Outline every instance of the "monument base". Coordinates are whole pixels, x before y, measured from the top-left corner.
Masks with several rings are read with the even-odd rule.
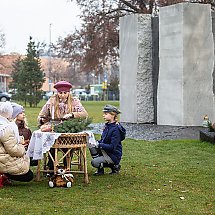
[[[211,132],[207,130],[201,130],[200,133],[200,140],[203,141],[209,142],[215,144],[215,132]]]

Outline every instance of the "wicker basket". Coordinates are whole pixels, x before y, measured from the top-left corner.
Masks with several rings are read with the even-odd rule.
[[[56,148],[73,148],[86,147],[87,143],[88,134],[86,133],[72,133],[68,134],[64,133],[66,134],[61,134],[61,136],[56,140],[54,145],[51,147]]]

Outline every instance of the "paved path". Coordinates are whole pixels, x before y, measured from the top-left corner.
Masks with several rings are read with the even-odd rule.
[[[186,139],[194,139],[199,140],[199,131],[203,128],[199,126],[165,126],[150,124],[138,124],[126,123],[122,123],[122,124],[126,129],[127,133],[126,137],[129,138],[141,140],[165,140]],[[100,123],[98,124],[92,124],[93,130],[94,133],[101,134],[104,126],[104,124]]]

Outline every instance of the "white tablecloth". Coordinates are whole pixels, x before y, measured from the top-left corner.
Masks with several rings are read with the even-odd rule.
[[[28,156],[33,158],[33,160],[38,160],[43,158],[43,154],[50,150],[55,141],[62,133],[44,132],[39,131],[41,130],[37,130],[33,132],[28,148],[27,153]],[[97,143],[94,137],[94,134],[90,131],[79,132],[81,133],[87,133],[88,135],[88,141],[87,145],[89,148],[95,146],[96,146]]]

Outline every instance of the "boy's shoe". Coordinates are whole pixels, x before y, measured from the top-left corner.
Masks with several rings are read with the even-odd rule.
[[[104,175],[104,168],[98,168],[98,170],[92,175],[97,176]]]
[[[108,174],[118,174],[121,168],[121,165],[119,164],[117,165],[112,165],[114,166],[110,169],[113,170]]]

